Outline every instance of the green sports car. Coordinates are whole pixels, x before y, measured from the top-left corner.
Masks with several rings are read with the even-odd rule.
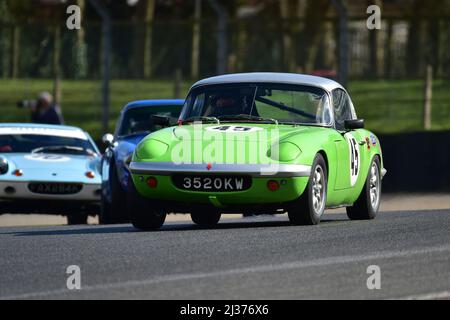
[[[167,212],[190,213],[194,223],[203,226],[212,226],[218,223],[222,213],[262,214],[287,213],[291,222],[297,225],[313,225],[319,223],[326,208],[346,207],[349,219],[374,219],[380,205],[381,180],[385,173],[379,139],[372,133],[364,129],[364,121],[357,118],[352,102],[347,92],[340,84],[328,79],[304,75],[280,73],[247,73],[224,75],[201,80],[191,87],[179,120],[160,117],[154,121],[173,123],[171,127],[152,133],[142,140],[135,150],[129,167],[132,174],[133,185],[129,192],[129,211],[134,227],[144,230],[157,229],[163,225]]]

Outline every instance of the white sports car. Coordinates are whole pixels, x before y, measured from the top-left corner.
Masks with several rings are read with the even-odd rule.
[[[83,224],[87,222],[88,215],[98,214],[101,191],[100,160],[99,151],[89,134],[76,127],[29,124],[0,124],[0,214],[9,213],[35,213],[58,214],[67,216],[69,224]]]

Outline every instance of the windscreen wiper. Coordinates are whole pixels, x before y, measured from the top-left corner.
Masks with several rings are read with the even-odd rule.
[[[86,152],[88,151],[81,147],[71,146],[45,146],[43,147],[36,148],[31,151],[31,153],[40,153],[44,152],[61,151],[67,150],[67,151]]]
[[[182,125],[183,123],[196,122],[196,121],[203,122],[214,122],[218,124],[220,124],[220,120],[216,117],[198,116],[194,117],[190,117],[186,119],[182,120],[181,121]]]

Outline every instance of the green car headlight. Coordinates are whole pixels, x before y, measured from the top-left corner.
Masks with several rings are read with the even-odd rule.
[[[301,153],[301,151],[299,147],[293,143],[289,142],[283,142],[281,143],[273,146],[270,150],[268,155],[271,159],[282,162],[289,162],[295,160]]]
[[[149,139],[142,142],[137,146],[136,150],[136,154],[139,159],[153,159],[159,157],[163,155],[167,152],[168,148],[168,145],[158,140],[153,139]]]

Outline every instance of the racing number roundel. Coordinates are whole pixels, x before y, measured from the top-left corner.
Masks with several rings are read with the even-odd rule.
[[[71,159],[69,157],[65,156],[58,155],[40,154],[31,154],[25,156],[26,159],[31,160],[47,162],[63,162],[68,161]]]
[[[345,136],[349,146],[350,158],[349,157],[350,167],[350,184],[352,188],[356,183],[359,174],[360,168],[360,154],[359,145],[355,138],[349,133],[348,132]]]
[[[262,128],[258,127],[241,126],[231,125],[224,125],[220,126],[208,127],[205,129],[208,131],[218,132],[231,133],[247,133],[264,130]]]

